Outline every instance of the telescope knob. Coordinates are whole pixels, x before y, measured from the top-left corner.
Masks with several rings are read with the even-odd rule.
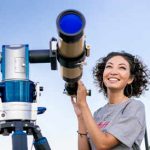
[[[46,111],[46,107],[38,107],[37,114],[42,114]]]
[[[40,86],[39,89],[40,91],[44,91],[44,87],[42,86]]]
[[[91,89],[87,90],[87,96],[91,96],[91,90],[89,90]]]
[[[89,57],[90,55],[90,49],[91,49],[90,45],[86,45],[86,56]]]

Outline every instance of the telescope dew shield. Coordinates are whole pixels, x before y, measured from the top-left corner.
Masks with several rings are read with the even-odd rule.
[[[57,25],[57,28],[59,36],[67,43],[69,43],[77,41],[83,36],[85,24],[86,22],[84,16],[81,14],[82,13],[76,10],[66,10],[59,14],[59,16],[58,16],[56,21]]]
[[[81,78],[82,74],[82,67],[81,62],[84,61],[86,54],[84,36],[85,19],[84,17],[79,11],[73,10],[67,10],[60,13],[60,14],[57,18],[57,28],[59,37],[58,41],[58,45],[57,58],[61,66],[60,67],[61,72],[63,79],[67,82],[75,82],[79,80]]]

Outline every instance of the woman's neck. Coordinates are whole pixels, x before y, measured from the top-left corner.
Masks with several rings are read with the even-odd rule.
[[[125,93],[118,91],[120,92],[114,91],[111,92],[108,92],[108,97],[110,105],[111,104],[115,104],[120,103],[127,100],[129,98],[123,94]]]

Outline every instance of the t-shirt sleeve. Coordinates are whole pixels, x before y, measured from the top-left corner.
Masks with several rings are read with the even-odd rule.
[[[111,134],[116,137],[119,141],[129,147],[133,147],[132,146],[137,137],[140,133],[142,129],[144,126],[141,121],[142,121],[141,118],[142,117],[144,118],[145,117],[145,113],[143,105],[134,106],[134,108],[133,109],[132,105],[128,107],[121,116],[115,120],[115,122],[105,131]]]

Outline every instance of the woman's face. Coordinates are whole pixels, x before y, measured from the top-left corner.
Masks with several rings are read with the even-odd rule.
[[[129,85],[133,80],[133,78],[131,78],[130,71],[130,66],[128,62],[124,57],[120,56],[115,56],[111,58],[107,61],[104,71],[103,76],[103,81],[105,85],[107,88],[107,90],[124,90],[124,89],[128,83]]]

